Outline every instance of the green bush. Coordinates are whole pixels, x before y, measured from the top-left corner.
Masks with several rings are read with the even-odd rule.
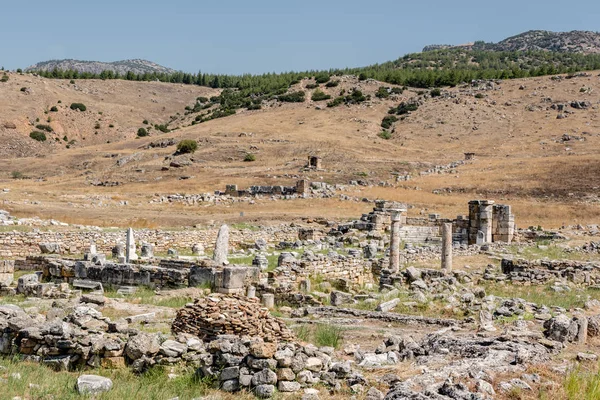
[[[320,74],[315,77],[315,80],[317,84],[325,83],[329,81],[330,80],[330,76],[327,74]]]
[[[9,80],[9,76],[6,74],[4,74],[0,80],[0,82],[4,82],[3,83],[8,81]]]
[[[313,83],[311,83],[306,85],[306,89],[315,89],[319,87],[319,84]]]
[[[12,179],[21,179],[23,178],[23,174],[19,171],[12,171],[11,175]]]
[[[146,118],[143,122],[144,125],[148,125],[149,123],[147,119]]]
[[[166,124],[159,125],[157,124],[153,127],[158,130],[164,133],[166,133],[171,132]]]
[[[333,100],[327,103],[327,107],[335,107],[345,102],[345,98],[344,96],[340,96],[338,97],[337,97]]]
[[[75,84],[75,81],[74,80],[70,80],[70,84]]]
[[[394,94],[402,94],[404,90],[404,88],[394,87],[391,89],[391,93]]]
[[[114,124],[109,124],[109,128],[114,128]]]
[[[37,126],[36,124],[36,128],[42,131],[51,132],[53,132],[53,128],[51,126],[42,124],[38,124]]]
[[[94,129],[98,130],[98,129],[102,128],[101,127],[100,123],[96,123]]]
[[[358,77],[359,81],[363,81],[367,79],[368,78],[366,74],[367,73],[361,72]]]
[[[52,106],[50,109],[51,112],[58,112],[58,108],[56,106]]]
[[[21,87],[20,91],[22,92],[26,92],[27,91],[27,87]]]
[[[262,108],[260,103],[258,104],[252,103],[247,106],[248,111],[249,110],[260,110]]]
[[[197,150],[198,146],[197,142],[194,140],[185,139],[185,140],[180,141],[177,146],[177,152],[182,154],[189,153],[193,153]]]
[[[19,67],[16,71],[17,73],[22,74],[22,69],[20,68]]]
[[[325,86],[328,88],[335,87],[337,87],[339,85],[339,81],[337,80],[333,80],[335,81],[328,81]]]
[[[284,102],[304,102],[305,100],[305,92],[303,91],[296,91],[298,92],[294,92],[287,94],[283,94],[278,96],[278,100]]]
[[[256,156],[254,154],[250,153],[247,153],[243,161],[248,162],[252,162],[256,160]]]
[[[436,89],[432,89],[430,92],[431,97],[437,97],[441,96],[441,90],[438,88],[434,88]]]
[[[43,142],[47,140],[45,133],[37,131],[32,131],[29,136],[33,139],[40,142]]]
[[[383,130],[378,135],[380,138],[388,140],[391,139],[392,135],[390,132]]]
[[[197,102],[201,103],[205,103],[209,102],[209,99],[206,97],[201,96],[196,98]]]
[[[320,101],[327,100],[331,99],[331,96],[325,93],[320,90],[317,90],[312,94],[311,99],[313,101]]]
[[[148,131],[144,128],[143,127],[138,129],[137,134],[138,137],[147,137],[148,135]]]
[[[85,105],[81,103],[72,103],[70,106],[71,109],[74,110],[78,110],[83,112],[87,111],[85,110],[87,109]]]
[[[398,118],[397,117],[392,115],[389,115],[384,117],[381,123],[381,127],[385,129],[389,129],[393,124],[394,122],[398,121]]]
[[[390,88],[382,86],[380,87],[379,87],[375,95],[375,96],[379,98],[384,99],[388,98],[390,96],[389,89]]]
[[[485,97],[486,96],[482,93],[477,93],[474,97],[478,99],[481,99]]]
[[[416,111],[418,108],[418,104],[414,103],[408,103],[402,102],[399,106],[390,108],[391,109],[387,112],[390,114],[395,114],[400,115],[407,114],[412,111]]]

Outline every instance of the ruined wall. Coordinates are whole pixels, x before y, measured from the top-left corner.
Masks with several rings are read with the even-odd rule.
[[[120,231],[78,231],[56,232],[0,232],[0,257],[22,257],[40,254],[39,243],[59,243],[62,253],[82,254],[87,251],[91,242],[95,243],[99,252],[110,254],[112,248],[118,243],[125,243],[125,230]],[[169,248],[184,249],[190,249],[195,244],[201,244],[208,249],[212,248],[216,239],[218,229],[200,230],[170,231],[144,229],[135,231],[135,239],[137,243],[145,242],[155,244],[155,252],[166,252]],[[297,228],[285,226],[279,227],[270,227],[257,231],[230,229],[230,246],[237,247],[243,244],[250,244],[259,239],[264,239],[269,243],[274,244],[284,241],[295,241],[298,234]]]
[[[519,259],[515,260],[507,259],[503,259],[501,263],[502,273],[513,283],[524,283],[538,285],[545,284],[557,279],[564,279],[575,283],[589,285],[600,283],[600,263],[565,260],[531,260]]]
[[[373,262],[362,258],[346,257],[334,258],[323,256],[318,256],[314,260],[300,260],[292,259],[284,260],[274,271],[269,273],[269,283],[283,285],[295,286],[302,278],[322,276],[328,280],[341,279],[346,279],[350,285],[359,285],[375,282],[377,278],[373,273]]]

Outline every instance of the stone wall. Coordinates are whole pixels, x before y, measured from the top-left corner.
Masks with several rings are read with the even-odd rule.
[[[284,286],[296,286],[301,278],[323,276],[328,280],[343,279],[347,281],[350,285],[362,285],[366,283],[374,283],[378,278],[373,272],[373,266],[374,262],[360,257],[341,256],[335,257],[330,257],[323,255],[316,255],[311,257],[298,260],[292,257],[287,258],[280,262],[278,267],[274,271],[269,273],[269,283]]]
[[[505,274],[507,279],[514,283],[541,284],[549,283],[557,279],[564,279],[575,283],[587,285],[600,284],[600,263],[596,262],[584,262],[565,260],[535,260],[531,261],[523,259],[511,260],[513,259],[503,259],[501,263],[502,273]]]
[[[88,251],[91,242],[96,244],[98,252],[110,254],[113,247],[118,243],[125,244],[126,230],[120,231],[76,231],[54,232],[0,232],[0,257],[22,257],[40,254],[39,243],[58,243],[64,253],[82,254]],[[156,252],[166,252],[169,248],[184,249],[190,249],[195,244],[201,244],[206,248],[212,248],[216,239],[218,228],[205,230],[166,231],[145,229],[135,231],[135,239],[138,244],[144,242],[154,244]],[[258,239],[263,239],[270,243],[275,244],[284,241],[295,241],[299,232],[296,227],[280,226],[278,227],[267,227],[258,231],[230,229],[230,246],[237,247],[251,244]]]

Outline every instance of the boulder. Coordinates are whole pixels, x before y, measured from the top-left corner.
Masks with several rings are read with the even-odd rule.
[[[576,320],[568,317],[564,314],[560,314],[555,317],[545,321],[543,325],[545,329],[544,334],[548,339],[557,341],[562,343],[575,341],[578,331],[578,325]]]
[[[132,360],[136,360],[144,356],[152,356],[160,351],[160,346],[158,338],[158,335],[155,335],[141,332],[136,335],[130,338],[125,349],[126,355]]]
[[[113,383],[111,379],[105,377],[94,375],[82,375],[77,379],[76,388],[79,394],[86,395],[93,395],[111,390]]]

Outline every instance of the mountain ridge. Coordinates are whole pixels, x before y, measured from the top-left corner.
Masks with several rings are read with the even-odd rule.
[[[172,74],[178,72],[175,70],[144,59],[129,59],[110,62],[93,61],[70,59],[57,59],[39,62],[25,69],[28,72],[35,71],[72,70],[82,73],[100,74],[104,71],[110,71],[123,75],[131,72],[136,74],[153,73],[161,73]]]
[[[469,50],[504,51],[523,51],[538,50],[565,53],[600,54],[600,33],[591,31],[587,31],[575,30],[567,32],[556,32],[544,30],[531,30],[512,36],[506,38],[496,43],[489,43],[482,41],[459,45],[436,44],[428,45],[423,48],[423,52],[452,48],[463,48]]]

